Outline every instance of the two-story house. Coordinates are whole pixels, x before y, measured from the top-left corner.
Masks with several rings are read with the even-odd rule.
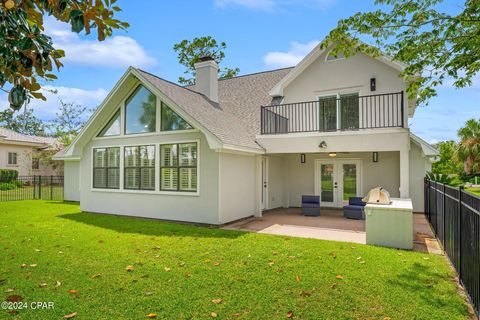
[[[352,196],[364,196],[372,187],[383,186],[393,197],[412,198],[415,211],[423,211],[423,178],[437,152],[428,144],[410,132],[407,121],[414,116],[416,104],[405,95],[406,83],[399,75],[405,66],[384,56],[375,58],[360,54],[348,59],[331,55],[317,46],[296,67],[263,72],[219,80],[217,63],[208,58],[196,64],[196,85],[183,87],[136,68],[129,68],[113,89],[74,142],[57,158],[65,161],[65,199],[79,201],[84,211],[214,224],[222,224],[253,215],[261,216],[263,210],[281,207],[299,207],[302,195],[320,194],[322,206],[339,208]]]

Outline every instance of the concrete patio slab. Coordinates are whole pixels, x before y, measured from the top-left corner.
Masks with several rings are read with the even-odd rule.
[[[361,220],[344,219],[341,209],[325,208],[321,208],[321,216],[317,217],[301,216],[299,208],[289,208],[287,209],[277,209],[265,211],[261,218],[251,218],[225,225],[222,229],[233,230],[238,230],[268,234],[336,241],[349,242],[361,244],[366,244],[365,222]],[[442,254],[442,250],[431,229],[425,215],[421,214],[414,214],[413,217],[414,246],[413,250],[416,251],[437,254]]]

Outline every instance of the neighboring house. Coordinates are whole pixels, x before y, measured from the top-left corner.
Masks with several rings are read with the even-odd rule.
[[[0,127],[0,169],[12,169],[17,170],[20,176],[43,175],[63,175],[63,163],[58,161],[48,160],[48,154],[51,156],[63,148],[62,144],[55,138],[25,135],[5,128]]]
[[[424,141],[412,134],[408,127],[408,119],[413,117],[417,105],[405,95],[406,84],[399,75],[405,66],[386,57],[373,58],[360,53],[349,59],[333,57],[317,46],[296,67],[263,72],[221,80],[217,79],[218,65],[209,59],[196,64],[196,86],[183,87],[136,68],[129,68],[71,145],[55,158],[65,160],[65,199],[80,201],[81,209],[86,211],[214,224],[222,224],[249,216],[260,216],[265,209],[300,206],[301,194],[321,194],[322,206],[341,207],[350,195],[364,196],[372,187],[383,186],[395,197],[412,198],[415,211],[423,211],[423,179],[437,151]]]

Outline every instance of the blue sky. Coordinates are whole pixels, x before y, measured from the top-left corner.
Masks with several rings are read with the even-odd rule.
[[[116,31],[113,37],[101,43],[97,42],[94,34],[89,36],[72,34],[69,30],[69,26],[47,18],[46,30],[52,37],[57,47],[65,49],[67,55],[57,80],[47,84],[49,88],[57,89],[62,99],[94,107],[100,103],[129,65],[136,66],[175,82],[184,70],[178,63],[172,47],[175,43],[198,36],[210,35],[220,41],[225,41],[228,46],[223,66],[239,67],[244,74],[293,65],[297,62],[343,18],[360,11],[374,10],[373,1],[331,0],[248,0],[133,1],[119,0],[118,5],[124,10],[117,17],[130,23],[130,28],[125,31]],[[480,80],[478,76],[473,86],[467,89],[457,90],[447,84],[438,90],[438,97],[431,99],[428,106],[418,108],[414,118],[410,121],[413,132],[430,142],[456,138],[456,132],[469,118],[479,118]],[[42,103],[35,101],[30,105],[41,119],[48,120],[54,117],[58,103],[57,97],[48,94],[48,102]],[[0,95],[0,110],[7,106],[5,95]],[[449,10],[457,9],[454,4]]]

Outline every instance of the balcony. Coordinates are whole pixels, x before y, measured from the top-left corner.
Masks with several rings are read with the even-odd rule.
[[[336,95],[321,97],[317,101],[312,101],[265,106],[261,107],[261,135],[309,132],[319,132],[350,131],[364,129],[404,127],[404,91],[401,92],[362,96],[355,94]]]

